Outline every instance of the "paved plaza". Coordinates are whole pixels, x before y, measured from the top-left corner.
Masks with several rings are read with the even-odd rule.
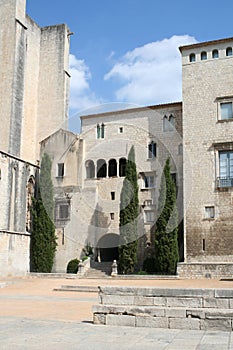
[[[130,285],[141,286],[195,288],[232,288],[233,282],[229,281],[223,282],[213,280],[191,281],[186,280],[180,281],[158,280],[120,280],[112,279],[106,280],[88,279],[52,279],[27,277],[27,278],[10,279],[0,280],[0,332],[1,350],[10,349],[47,349],[70,349],[105,350],[124,349],[145,350],[149,349],[164,350],[210,350],[233,350],[233,340],[231,332],[211,331],[195,331],[146,328],[120,327],[96,325],[92,325],[92,305],[98,303],[98,294],[94,292],[54,291],[62,285],[83,286],[95,287],[99,285]]]

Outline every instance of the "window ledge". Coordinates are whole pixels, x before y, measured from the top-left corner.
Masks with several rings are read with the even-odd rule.
[[[203,221],[214,221],[216,219],[214,218],[204,218]]]
[[[219,123],[232,122],[233,122],[233,118],[229,118],[231,119],[220,119],[216,122]]]

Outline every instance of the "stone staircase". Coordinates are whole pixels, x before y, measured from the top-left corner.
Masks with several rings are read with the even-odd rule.
[[[91,278],[89,279],[95,278],[97,279],[108,278],[111,276],[112,268],[112,262],[95,262],[91,261],[91,267],[88,269],[83,277],[86,278]]]

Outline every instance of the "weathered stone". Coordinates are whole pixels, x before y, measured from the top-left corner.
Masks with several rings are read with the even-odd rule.
[[[132,295],[107,295],[103,294],[101,297],[102,301],[103,304],[112,305],[110,304],[125,305],[133,305],[134,303],[134,296]]]
[[[233,289],[216,289],[215,292],[215,298],[232,298],[233,300]]]
[[[154,297],[153,300],[155,306],[166,306],[166,298],[164,297]]]
[[[165,315],[166,317],[175,318],[186,318],[186,312],[185,308],[166,308],[165,311]]]
[[[201,320],[201,329],[204,330],[216,330],[227,331],[231,331],[232,329],[231,320],[229,319],[203,319],[205,320]]]
[[[196,330],[200,329],[200,320],[198,319],[188,318],[182,319],[184,318],[169,318],[169,328],[172,329],[183,329]]]
[[[167,306],[170,307],[181,307],[194,308],[198,308],[202,307],[202,299],[200,298],[184,298],[176,297],[178,298],[173,297],[169,297],[171,298],[167,298]]]
[[[165,317],[160,317],[140,316],[136,316],[136,326],[138,327],[163,328],[168,328],[168,319]]]
[[[121,315],[117,315],[109,314],[107,315],[106,316],[106,323],[107,325],[122,326],[135,326],[135,316]]]
[[[105,314],[95,313],[93,315],[93,323],[96,324],[101,324],[105,325],[106,323],[106,316]]]
[[[134,299],[134,304],[137,305],[154,305],[154,298],[152,297],[139,296],[135,296]]]
[[[206,308],[226,308],[226,309],[230,307],[230,303],[229,299],[215,298],[204,298],[203,301],[203,307]]]

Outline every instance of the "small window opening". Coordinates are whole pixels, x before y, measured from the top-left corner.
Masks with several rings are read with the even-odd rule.
[[[58,163],[57,166],[57,172],[58,170],[57,176],[60,177],[64,177],[64,163]]]
[[[155,143],[152,141],[148,146],[148,159],[154,159],[156,156],[156,143]]]
[[[212,58],[216,59],[217,58],[219,57],[219,53],[217,49],[216,49],[212,51]]]
[[[191,62],[195,62],[196,61],[196,57],[194,53],[191,53],[189,57],[189,61]]]
[[[228,47],[226,50],[226,56],[232,56],[232,47]]]
[[[123,133],[123,127],[119,127],[119,133]]]
[[[115,192],[111,192],[111,200],[115,200]]]
[[[205,218],[208,219],[213,219],[215,216],[215,210],[214,206],[209,206],[205,207]]]
[[[207,52],[203,51],[202,53],[201,51],[201,60],[207,60]]]
[[[110,213],[110,216],[111,220],[114,220],[114,213]]]
[[[206,249],[206,244],[205,239],[202,239],[202,250],[205,251]]]

